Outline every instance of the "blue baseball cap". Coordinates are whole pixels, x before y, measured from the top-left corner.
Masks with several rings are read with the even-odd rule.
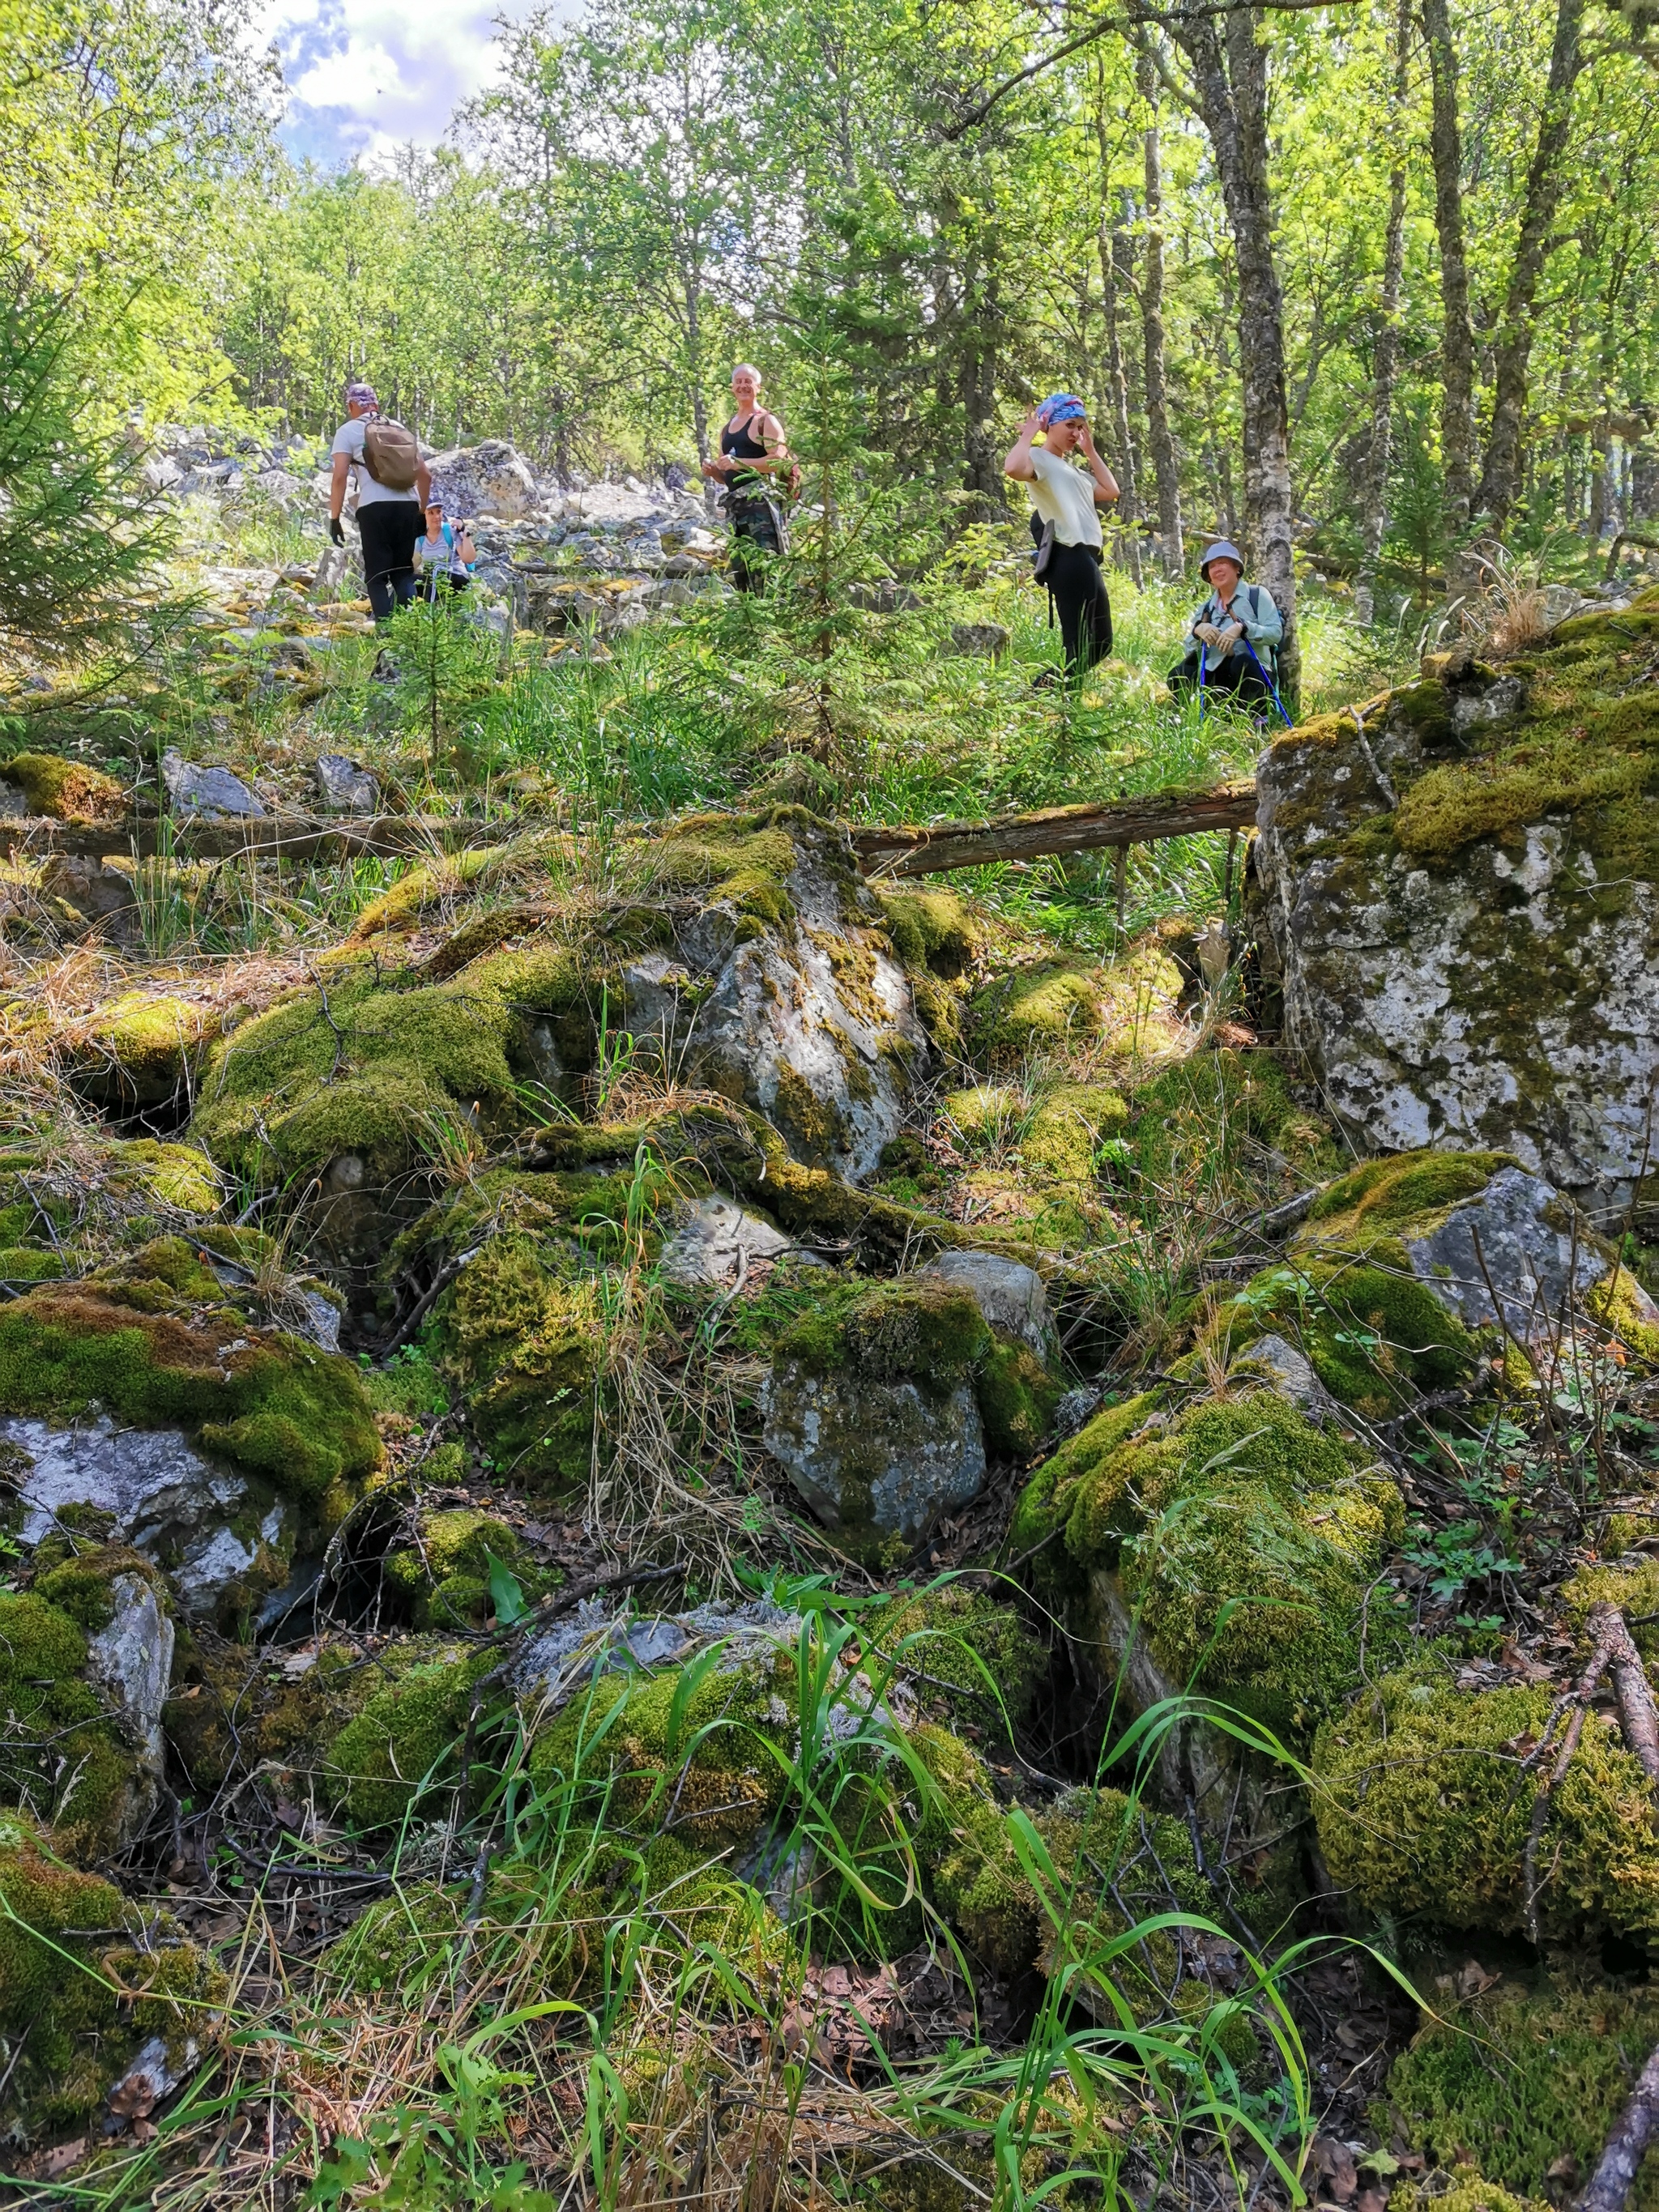
[[[1060,422],[1086,418],[1087,410],[1082,400],[1073,393],[1062,392],[1051,394],[1040,407],[1037,418],[1040,427],[1045,430]]]

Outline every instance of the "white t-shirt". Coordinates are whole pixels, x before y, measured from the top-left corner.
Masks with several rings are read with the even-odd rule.
[[[417,495],[415,488],[399,491],[383,485],[374,477],[363,459],[368,418],[354,418],[343,424],[332,441],[331,454],[348,456],[356,483],[358,508],[374,502],[387,501],[414,501]]]
[[[1091,475],[1038,446],[1030,449],[1036,479],[1029,487],[1036,513],[1044,522],[1054,522],[1056,540],[1062,544],[1100,547],[1103,544],[1102,527],[1094,501],[1094,481]]]

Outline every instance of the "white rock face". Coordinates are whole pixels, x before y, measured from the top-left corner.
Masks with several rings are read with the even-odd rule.
[[[167,1571],[180,1608],[192,1620],[213,1621],[235,1603],[252,1572],[268,1582],[275,1561],[285,1566],[295,1541],[291,1508],[247,1479],[208,1461],[179,1430],[118,1430],[106,1416],[76,1427],[54,1429],[40,1420],[12,1416],[0,1419],[0,1440],[19,1448],[33,1464],[20,1483],[24,1542],[33,1547],[50,1530],[58,1510],[70,1504],[89,1504],[113,1515],[123,1539]]]
[[[1620,1217],[1638,1178],[1659,1156],[1651,1106],[1659,1072],[1659,887],[1597,862],[1569,815],[1540,819],[1506,842],[1483,836],[1431,865],[1400,848],[1386,833],[1398,793],[1439,760],[1455,757],[1467,733],[1516,714],[1523,700],[1515,678],[1450,690],[1435,728],[1417,692],[1401,696],[1364,732],[1285,737],[1258,763],[1260,837],[1255,855],[1271,959],[1282,972],[1286,1038],[1319,1066],[1327,1101],[1368,1149],[1461,1148],[1507,1150],[1607,1224]]]
[[[718,902],[676,921],[676,951],[643,955],[626,969],[626,1024],[637,1041],[651,1040],[670,1066],[721,1094],[756,1108],[775,1124],[796,1158],[859,1182],[872,1172],[885,1143],[899,1133],[908,1090],[927,1064],[928,1048],[907,977],[895,959],[874,900],[859,881],[833,831],[792,829],[799,859],[786,880],[794,918],[757,931],[751,921]]]
[[[134,1571],[113,1577],[108,1587],[114,1610],[110,1621],[88,1641],[88,1674],[122,1716],[137,1754],[137,1777],[122,1811],[121,1834],[124,1843],[140,1834],[153,1813],[165,1767],[166,1749],[161,1713],[170,1684],[175,1633],[149,1578]]]
[[[539,503],[534,471],[522,455],[507,441],[491,439],[469,447],[454,447],[433,456],[428,463],[434,496],[443,501],[448,517],[459,520],[485,514],[512,521],[523,517]]]

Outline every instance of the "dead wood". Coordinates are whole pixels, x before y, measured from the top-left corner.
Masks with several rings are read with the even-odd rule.
[[[1629,2099],[1608,2137],[1598,2165],[1580,2202],[1580,2212],[1623,2212],[1644,2155],[1659,2133],[1659,2049],[1648,2057]]]
[[[1109,804],[1051,809],[981,823],[950,823],[924,827],[860,827],[849,832],[851,842],[866,875],[907,877],[1026,858],[1112,848],[1193,834],[1255,827],[1256,807],[1255,782],[1238,781],[1205,791],[1168,791]]]

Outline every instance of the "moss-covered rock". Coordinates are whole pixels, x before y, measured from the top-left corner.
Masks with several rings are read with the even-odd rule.
[[[100,1006],[87,1022],[78,1025],[65,1054],[66,1071],[78,1091],[108,1112],[128,1115],[170,1102],[196,1073],[216,1025],[210,1006],[173,994],[138,989],[125,993]]]
[[[1634,2079],[1659,2039],[1659,1994],[1648,1986],[1560,1973],[1534,1983],[1506,1978],[1480,1996],[1443,2008],[1439,2017],[1427,2016],[1409,2049],[1394,2063],[1378,2122],[1442,2167],[1468,2160],[1515,2196],[1549,2199],[1564,2186],[1576,2192],[1593,2171]],[[1649,2160],[1640,2169],[1632,2203],[1643,2212],[1659,2205],[1659,2161]]]
[[[6,1802],[52,1823],[58,1849],[77,1860],[90,1862],[111,1853],[120,1841],[131,1798],[138,1784],[138,1759],[112,1699],[89,1680],[88,1633],[69,1610],[33,1591],[24,1594],[0,1592],[0,1710],[7,1716],[5,1771],[0,1784]]]
[[[1659,593],[1649,588],[1627,610],[1568,622],[1539,648],[1495,670],[1457,653],[1416,684],[1343,714],[1287,732],[1267,750],[1259,769],[1261,920],[1282,977],[1287,1040],[1319,1065],[1332,1110],[1374,1152],[1448,1145],[1506,1150],[1594,1212],[1621,1212],[1642,1170],[1659,1005],[1658,696],[1636,679],[1659,637]]]
[[[1054,1054],[1098,1043],[1123,1056],[1151,1056],[1174,1047],[1181,1029],[1176,1009],[1182,989],[1179,970],[1156,940],[1149,939],[1107,967],[1075,953],[1053,954],[999,978],[975,993],[969,1009],[969,1036],[975,1054],[994,1066],[1017,1062],[1039,1053]]]
[[[326,1513],[339,1510],[351,1487],[380,1466],[382,1449],[356,1371],[348,1362],[276,1330],[254,1333],[240,1313],[196,1303],[218,1291],[217,1280],[175,1239],[176,1253],[152,1247],[148,1265],[125,1277],[45,1285],[0,1310],[0,1413],[67,1420],[94,1404],[134,1428],[181,1427],[197,1431],[206,1448]]]
[[[1315,1812],[1323,1854],[1334,1881],[1368,1910],[1413,1914],[1450,1927],[1521,1932],[1526,1927],[1525,1858],[1539,1772],[1522,1773],[1522,1761],[1540,1738],[1553,1703],[1547,1689],[1500,1688],[1481,1692],[1460,1692],[1430,1673],[1407,1669],[1394,1673],[1321,1729],[1314,1750]],[[1551,1792],[1537,1861],[1539,1927],[1548,1938],[1576,1942],[1611,1929],[1650,1941],[1659,1929],[1659,1813],[1638,1763],[1623,1747],[1614,1724],[1592,1717],[1560,1784]]]
[[[24,750],[0,763],[0,777],[21,787],[30,815],[66,821],[106,821],[118,818],[125,811],[125,795],[117,780],[86,765],[54,755]]]
[[[394,1546],[382,1563],[386,1583],[404,1601],[416,1629],[450,1632],[487,1626],[495,1613],[490,1577],[496,1562],[517,1582],[524,1596],[533,1602],[554,1585],[552,1578],[539,1570],[522,1538],[505,1522],[476,1508],[420,1510],[410,1541]]]
[[[1423,2184],[1408,2179],[1396,2186],[1389,2201],[1395,2212],[1548,2212],[1550,2200],[1544,2197],[1521,2197],[1488,2179],[1474,2164],[1463,2160],[1456,2164],[1449,2174],[1437,2174]]]
[[[1404,1525],[1399,1492],[1360,1449],[1322,1430],[1272,1390],[1258,1390],[1166,1412],[1149,1395],[1104,1410],[1036,1472],[1018,1506],[1011,1541],[1022,1552],[1064,1530],[1042,1556],[1042,1572],[1092,1650],[1104,1679],[1114,1680],[1132,1646],[1144,1646],[1162,1682],[1202,1691],[1251,1714],[1293,1744],[1304,1742],[1355,1680],[1359,1610],[1377,1567]]]
[[[39,1826],[23,1815],[0,1815],[0,2032],[10,2055],[0,2094],[0,2125],[26,2138],[52,2136],[86,2123],[142,2044],[158,2035],[181,2057],[191,2037],[204,2044],[213,2012],[227,1993],[226,1978],[197,1945],[185,1941],[168,1915],[143,1914],[106,1881],[65,1864]]]
[[[320,1785],[355,1827],[370,1832],[396,1828],[428,1793],[453,1793],[459,1783],[460,1750],[472,1704],[473,1682],[493,1666],[495,1656],[488,1647],[433,1644],[424,1639],[391,1646],[380,1657],[383,1686],[374,1689],[354,1717],[327,1744],[321,1760]]]
[[[884,1662],[925,1678],[921,1689],[925,1701],[941,1699],[948,1724],[958,1732],[971,1728],[1000,1740],[1024,1720],[1048,1665],[1048,1646],[1016,1607],[981,1588],[955,1581],[895,1598],[861,1626],[867,1646]]]

